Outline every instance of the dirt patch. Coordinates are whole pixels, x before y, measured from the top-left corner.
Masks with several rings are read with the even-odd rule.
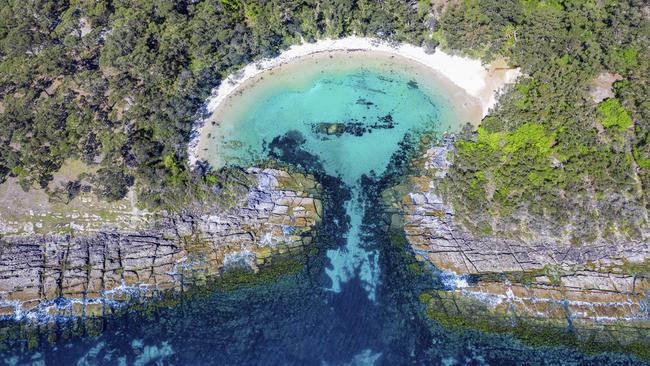
[[[593,101],[597,103],[601,101],[615,96],[612,87],[615,82],[624,79],[621,75],[613,73],[602,73],[593,80],[590,84],[588,91],[589,95],[591,96]]]
[[[62,183],[64,185],[70,181],[80,180],[82,174],[86,173],[91,174],[97,171],[98,166],[94,166],[88,165],[80,160],[76,159],[70,159],[65,161],[63,165],[57,172],[53,174],[53,178],[47,187],[50,189],[55,189],[61,187]]]
[[[136,201],[133,197],[135,192],[130,192],[124,199],[113,202],[107,202],[99,199],[91,192],[81,192],[67,204],[57,200],[52,200],[44,190],[33,188],[27,192],[23,191],[16,178],[9,177],[4,183],[0,184],[0,232],[4,235],[28,235],[50,233],[68,233],[74,231],[96,232],[110,228],[120,228],[126,230],[138,230],[148,223],[148,219],[153,213],[140,210],[136,205]],[[65,180],[64,175],[74,176],[73,168],[65,172],[61,172],[58,178]]]

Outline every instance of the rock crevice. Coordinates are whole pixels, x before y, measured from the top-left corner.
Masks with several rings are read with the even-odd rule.
[[[321,203],[318,194],[320,187],[312,178],[297,174],[290,175],[280,170],[250,168],[249,173],[255,175],[258,184],[249,190],[245,203],[226,212],[213,211],[181,214],[162,213],[148,218],[147,228],[140,230],[121,230],[115,227],[89,231],[76,231],[69,233],[3,235],[4,245],[0,254],[0,316],[21,318],[25,317],[99,315],[110,313],[112,309],[136,297],[150,297],[167,290],[182,290],[190,282],[218,275],[235,265],[255,272],[260,265],[266,265],[273,255],[289,255],[298,253],[311,243],[311,232],[320,222]]]

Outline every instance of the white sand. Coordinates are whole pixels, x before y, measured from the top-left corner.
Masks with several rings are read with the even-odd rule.
[[[498,93],[506,84],[514,82],[520,74],[519,69],[508,69],[502,61],[485,66],[477,59],[451,55],[439,50],[432,54],[426,53],[423,48],[408,44],[396,45],[370,38],[354,37],[348,37],[334,40],[330,39],[320,40],[314,43],[306,43],[292,46],[274,58],[261,60],[250,64],[239,71],[227,77],[220,85],[212,91],[212,95],[207,101],[207,113],[213,113],[226,98],[237,89],[240,85],[266,71],[289,62],[311,54],[330,51],[360,50],[369,51],[383,51],[416,61],[430,68],[457,86],[461,88],[469,95],[477,99],[482,109],[484,117],[495,104]],[[197,150],[199,137],[202,132],[204,121],[197,121],[192,132],[192,138],[189,145],[189,160],[192,167],[197,160]]]

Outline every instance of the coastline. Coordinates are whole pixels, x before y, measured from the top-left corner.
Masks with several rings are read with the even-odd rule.
[[[445,201],[439,190],[439,184],[448,173],[456,137],[450,137],[412,160],[414,175],[408,176],[382,193],[386,213],[391,216],[390,232],[396,243],[404,243],[420,264],[418,271],[434,272],[443,282],[444,288],[423,290],[419,299],[426,306],[425,315],[448,329],[463,332],[469,330],[497,334],[509,334],[532,346],[569,346],[590,354],[605,352],[619,352],[634,355],[644,360],[650,360],[649,315],[650,276],[648,256],[650,245],[647,240],[616,238],[616,245],[600,238],[588,243],[572,243],[570,237],[543,233],[525,239],[481,233],[476,234],[469,231],[459,222],[452,206]]]
[[[40,215],[32,216],[37,230],[17,233],[15,221],[0,217],[0,351],[3,346],[3,321],[34,321],[37,325],[57,319],[99,318],[144,300],[155,300],[162,295],[175,295],[222,279],[231,288],[241,279],[256,280],[252,274],[271,267],[275,261],[288,257],[301,260],[307,255],[321,220],[322,204],[319,187],[311,176],[274,169],[248,168],[251,184],[242,203],[223,212],[219,206],[206,207],[205,211],[189,210],[182,214],[162,212],[157,216],[142,217],[134,227],[124,224],[130,217],[101,226],[85,224],[89,215],[74,210],[64,218],[70,222],[66,231],[56,230],[60,225],[39,221]],[[109,214],[126,215],[106,209]],[[243,269],[248,274],[239,277]]]
[[[188,145],[188,158],[190,165],[194,166],[198,159],[200,141],[205,123],[233,93],[263,73],[304,57],[320,53],[339,51],[376,51],[402,57],[426,67],[437,74],[442,79],[462,90],[469,96],[476,100],[480,107],[481,115],[476,121],[470,121],[476,126],[496,103],[496,97],[498,93],[506,84],[514,82],[520,74],[519,69],[506,69],[504,61],[497,61],[485,67],[480,60],[451,55],[439,50],[431,54],[426,53],[424,48],[408,44],[395,45],[376,39],[353,36],[334,40],[330,39],[320,40],[314,43],[306,43],[292,46],[274,58],[264,59],[251,63],[224,79],[219,86],[213,89],[211,96],[206,102],[208,118],[196,120],[191,133],[191,139]]]

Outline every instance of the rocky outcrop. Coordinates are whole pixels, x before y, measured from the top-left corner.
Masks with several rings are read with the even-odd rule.
[[[544,324],[555,327],[608,330],[602,334],[625,334],[613,340],[631,344],[647,337],[650,326],[650,318],[648,310],[650,291],[650,242],[646,232],[640,241],[624,240],[613,242],[599,241],[577,244],[542,235],[524,240],[511,238],[475,235],[456,223],[453,210],[436,194],[436,181],[445,176],[449,163],[446,158],[453,144],[448,144],[427,150],[422,176],[410,177],[401,185],[384,193],[389,211],[393,212],[393,226],[403,229],[407,240],[419,260],[432,264],[448,281],[448,289],[430,292],[424,297],[434,317],[467,321],[474,318],[477,324],[486,324],[486,319],[498,319],[510,329],[524,323]]]
[[[182,290],[187,286],[220,274],[232,267],[241,267],[255,271],[277,254],[290,254],[300,252],[312,242],[312,231],[319,223],[322,210],[318,195],[321,187],[312,179],[300,174],[290,175],[282,171],[270,169],[248,169],[257,178],[257,185],[248,192],[245,204],[223,212],[176,215],[169,214],[149,215],[145,230],[122,230],[118,227],[100,230],[80,230],[63,233],[4,235],[0,247],[0,316],[37,317],[44,315],[100,315],[110,313],[113,308],[135,297],[148,297],[169,289]]]

